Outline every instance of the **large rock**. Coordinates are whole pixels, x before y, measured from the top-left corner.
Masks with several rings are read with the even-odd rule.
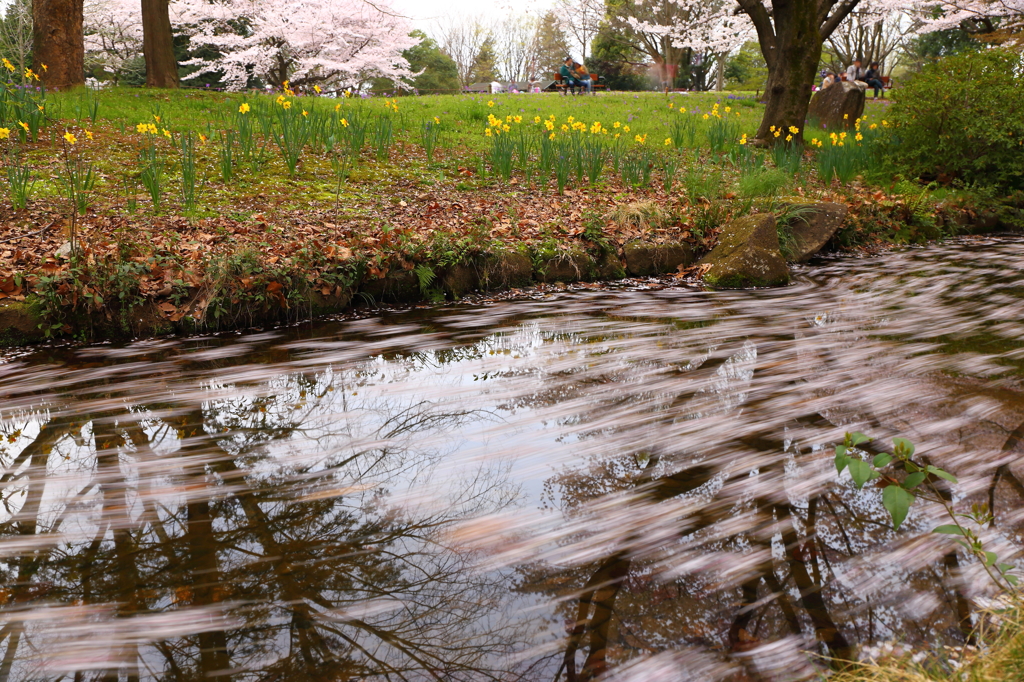
[[[687,266],[693,262],[694,258],[693,251],[689,244],[681,242],[675,242],[663,244],[650,244],[637,240],[626,243],[623,249],[627,272],[633,276],[649,276],[675,272],[680,265]]]
[[[755,214],[736,219],[727,225],[719,237],[719,243],[701,262],[707,266],[703,276],[704,281],[713,286],[723,288],[736,288],[780,286],[789,282],[789,274],[785,259],[781,256],[775,218],[773,214]]]
[[[785,227],[780,226],[780,231],[784,236],[782,250],[788,261],[797,263],[804,262],[820,251],[842,225],[849,211],[847,205],[830,202],[809,202],[796,200],[783,202],[791,217]]]
[[[829,130],[834,130],[846,128],[853,128],[855,121],[862,116],[866,99],[865,92],[853,83],[845,81],[838,81],[824,90],[820,90],[813,95],[809,104],[808,119],[815,119]]]

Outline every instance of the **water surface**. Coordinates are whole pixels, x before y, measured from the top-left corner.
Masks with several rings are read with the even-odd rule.
[[[0,679],[474,680],[659,679],[801,679],[821,668],[823,656],[864,656],[862,647],[893,640],[935,649],[960,645],[990,584],[978,562],[930,529],[943,521],[939,506],[919,503],[898,533],[893,531],[875,486],[856,491],[847,474],[837,477],[829,447],[852,429],[871,434],[882,448],[895,436],[910,437],[927,459],[956,473],[954,504],[991,503],[996,522],[979,532],[1003,562],[1016,560],[1024,498],[1019,460],[1024,417],[1021,382],[1024,240],[990,238],[807,266],[782,290],[706,292],[682,283],[540,293],[528,298],[391,312],[264,333],[6,352],[0,364],[0,462],[3,468],[0,552]]]

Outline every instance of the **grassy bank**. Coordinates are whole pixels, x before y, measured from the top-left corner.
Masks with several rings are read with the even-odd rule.
[[[1004,682],[1024,679],[1024,608],[1018,600],[1011,605],[982,615],[978,635],[978,646],[911,653],[897,646],[889,648],[889,653],[879,655],[871,661],[853,665],[849,670],[828,677],[831,682]]]
[[[460,266],[473,270],[476,285],[512,286],[485,267],[512,252],[530,262],[530,281],[546,281],[550,263],[587,259],[563,279],[592,279],[626,272],[627,245],[683,245],[697,256],[712,247],[724,222],[753,211],[785,213],[784,196],[837,201],[851,206],[851,216],[835,243],[848,248],[926,240],[1013,223],[1015,211],[979,194],[885,178],[879,154],[885,135],[885,103],[870,102],[864,120],[844,134],[809,128],[807,149],[784,145],[770,153],[744,144],[761,118],[762,105],[743,95],[603,93],[593,98],[544,95],[477,95],[384,99],[114,89],[46,95],[30,91],[4,91],[0,117],[7,197],[0,205],[0,300],[32,305],[44,335],[78,334],[85,338],[179,328],[189,318],[208,329],[334,310],[351,302],[387,299],[389,276],[426,298],[456,297],[466,289],[449,281]],[[139,323],[138,310],[156,311],[164,325]]]

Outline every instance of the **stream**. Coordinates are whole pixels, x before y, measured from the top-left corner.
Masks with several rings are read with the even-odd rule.
[[[957,475],[947,494],[957,510],[987,503],[994,521],[976,531],[1000,562],[1019,564],[1024,514],[1024,238],[985,237],[858,258],[832,258],[796,268],[794,285],[782,289],[710,292],[682,282],[641,282],[370,313],[273,331],[0,351],[0,681],[13,680],[637,680],[811,680],[827,666],[826,657],[865,657],[893,645],[942,656],[962,646],[996,587],[977,559],[932,528],[949,522],[941,505],[921,499],[895,532],[874,482],[859,490],[834,467],[832,446],[856,430],[886,450],[895,436],[912,440],[918,456]]]

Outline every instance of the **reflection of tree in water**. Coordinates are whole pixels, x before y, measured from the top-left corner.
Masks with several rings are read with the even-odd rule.
[[[927,408],[925,434],[936,442],[936,433],[954,423],[961,427],[957,442],[944,433],[945,454],[989,448],[1017,449],[1019,437],[990,421],[988,441],[977,438],[978,422],[959,413],[958,397],[936,398],[962,389],[936,379],[902,377],[903,386],[887,397],[878,390],[897,387],[893,374],[872,375],[890,350],[877,345],[853,350],[830,340],[813,340],[813,329],[781,341],[777,336],[756,349],[720,342],[729,332],[718,335],[703,356],[691,341],[663,341],[699,359],[655,371],[599,362],[582,379],[563,373],[559,384],[531,397],[539,407],[551,405],[553,395],[577,394],[581,411],[572,415],[562,406],[565,427],[578,434],[587,462],[568,466],[546,482],[546,500],[566,520],[557,537],[562,548],[520,568],[520,590],[558,597],[558,613],[565,623],[566,645],[553,664],[556,679],[589,680],[628,661],[660,652],[694,651],[689,664],[707,666],[709,677],[736,675],[791,680],[815,673],[804,650],[839,659],[852,658],[857,644],[893,639],[925,644],[961,644],[972,630],[970,595],[985,587],[965,584],[963,556],[950,542],[921,536],[937,524],[924,512],[896,535],[874,489],[860,492],[839,480],[821,448],[852,425],[879,434],[915,433],[913,418]],[[1024,504],[1024,489],[1004,462],[975,458],[973,474],[989,477],[985,488],[996,512]],[[1022,419],[1019,396],[978,384],[970,388],[974,398],[1001,399],[1002,420]],[[604,387],[630,385],[633,374],[644,374],[644,392],[610,392]],[[614,450],[633,453],[621,458],[603,454]],[[863,447],[877,455],[883,442]],[[934,480],[948,501],[953,493]],[[1010,496],[998,504],[997,487]],[[1004,545],[1004,557],[1018,548]]]
[[[508,664],[501,657],[516,646],[516,632],[498,613],[508,590],[471,570],[471,557],[446,546],[446,527],[461,515],[497,509],[513,501],[499,470],[482,470],[461,491],[391,504],[389,499],[412,480],[429,481],[432,468],[444,453],[442,436],[471,416],[465,411],[446,411],[443,401],[400,399],[357,402],[358,374],[342,377],[326,373],[275,378],[240,397],[230,386],[174,382],[165,400],[115,409],[130,402],[132,384],[90,387],[90,400],[72,399],[23,415],[23,433],[13,434],[3,453],[8,519],[1,528],[7,542],[21,537],[29,548],[7,559],[1,679],[58,678],[61,672],[75,672],[75,679],[204,679],[210,675],[254,679],[490,679]],[[64,606],[52,620],[39,606]]]

